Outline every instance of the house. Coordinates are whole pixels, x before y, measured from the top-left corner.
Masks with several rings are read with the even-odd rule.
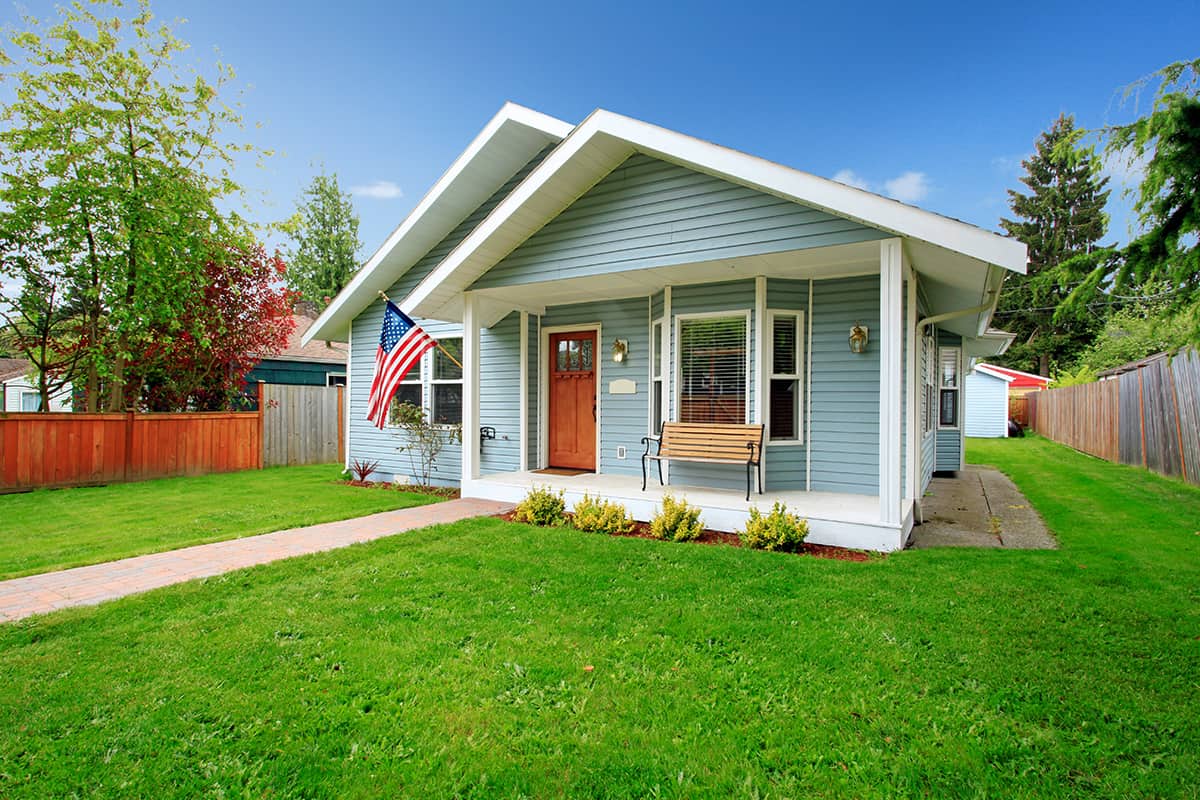
[[[608,111],[597,110],[576,126],[510,103],[494,117],[310,328],[304,339],[349,342],[348,457],[380,461],[380,473],[403,477],[411,471],[393,430],[375,430],[365,416],[383,311],[382,290],[448,349],[461,355],[462,370],[437,349],[427,354],[399,392],[403,399],[424,405],[435,420],[461,424],[463,444],[450,446],[436,461],[436,481],[460,486],[464,496],[516,501],[537,484],[562,488],[570,505],[590,491],[620,500],[638,519],[649,519],[665,490],[702,507],[706,526],[736,531],[754,505],[765,509],[778,499],[809,520],[811,541],[880,550],[904,547],[932,472],[962,467],[964,363],[1002,351],[1011,338],[988,327],[1006,274],[1026,270],[1024,245],[968,224]],[[767,425],[761,492],[744,500],[745,472],[737,466],[667,462],[664,488],[641,488],[643,439],[669,420],[716,424],[732,421]],[[857,327],[867,334],[853,346],[849,339]]]
[[[32,376],[33,370],[32,362],[24,359],[0,358],[0,410],[7,412],[35,412],[41,409],[41,398],[36,382]],[[69,384],[50,396],[51,412],[70,412],[72,408],[72,391]]]
[[[1008,436],[1009,402],[1009,387],[1016,377],[1002,372],[985,364],[977,364],[965,378],[966,393],[970,400],[965,409],[965,434],[970,437],[1000,438]]]
[[[305,340],[304,336],[314,323],[316,314],[301,310],[293,314],[294,326],[286,347],[281,352],[264,356],[245,379],[252,395],[255,383],[261,381],[272,384],[331,386],[346,384],[348,345],[342,342],[318,340]]]
[[[1006,376],[1012,379],[1008,384],[1010,398],[1023,396],[1031,392],[1041,391],[1047,389],[1052,379],[1047,377],[981,362],[979,366],[985,367],[994,374]]]

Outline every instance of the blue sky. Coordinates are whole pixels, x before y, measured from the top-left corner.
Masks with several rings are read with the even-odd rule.
[[[193,45],[192,59],[211,63],[214,49],[237,70],[247,121],[264,126],[246,132],[259,145],[279,151],[261,170],[246,164],[239,177],[249,189],[249,211],[261,223],[286,218],[317,163],[338,174],[344,188],[355,187],[364,257],[374,250],[505,100],[515,101],[575,123],[600,106],[824,176],[837,177],[994,230],[1034,139],[1061,112],[1073,113],[1084,127],[1128,120],[1132,110],[1117,103],[1119,88],[1171,61],[1199,56],[1200,6],[1195,1],[965,4],[831,3],[695,3],[690,5],[533,3],[377,3],[252,0],[159,0],[153,5],[159,17],[188,19],[177,33]],[[1109,238],[1126,239],[1128,212],[1117,202]],[[22,7],[44,15],[54,4],[27,0]],[[5,5],[0,22],[15,22],[17,6]]]

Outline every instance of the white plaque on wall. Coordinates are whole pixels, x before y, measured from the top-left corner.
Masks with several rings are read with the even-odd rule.
[[[629,379],[617,379],[610,382],[609,387],[609,393],[613,395],[632,394],[636,394],[636,382]]]

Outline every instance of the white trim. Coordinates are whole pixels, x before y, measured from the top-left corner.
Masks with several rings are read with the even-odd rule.
[[[664,330],[662,396],[663,420],[672,420],[674,411],[672,407],[673,393],[673,371],[671,367],[673,360],[673,348],[676,340],[674,336],[674,326],[672,322],[672,287],[668,285],[663,288],[664,295],[663,306]],[[659,462],[663,470],[663,481],[669,485],[670,481],[670,460],[663,462]]]
[[[917,474],[919,467],[917,443],[924,433],[918,431],[916,392],[917,380],[916,369],[916,348],[917,332],[916,328],[917,300],[915,273],[908,269],[907,273],[906,322],[905,326],[906,338],[906,351],[904,356],[906,360],[906,433],[904,445],[905,453],[905,501],[914,501],[919,495],[919,478]]]
[[[462,451],[461,462],[463,483],[479,478],[480,445],[480,328],[478,322],[478,298],[474,293],[466,292],[463,298],[464,315],[463,326],[463,402],[462,425]]]
[[[677,342],[680,337],[680,322],[686,320],[744,316],[746,326],[745,341],[746,353],[745,359],[746,381],[746,391],[748,395],[753,377],[753,367],[751,353],[753,331],[751,327],[751,309],[729,309],[729,310],[706,312],[694,312],[674,315],[674,337]],[[677,419],[682,400],[679,394],[682,386],[681,361],[677,352],[673,362],[673,378],[675,385],[675,405],[676,415],[671,419]],[[743,422],[747,424],[751,423],[751,416],[752,410],[748,401],[745,406]]]
[[[901,412],[901,306],[903,263],[903,251],[901,239],[888,239],[880,242],[880,331],[876,339],[879,350],[880,401],[879,406],[879,483],[880,519],[884,524],[897,525],[901,522],[901,488],[900,484],[901,444],[900,428]]]
[[[1002,380],[1007,384],[1017,380],[1016,376],[1010,375],[1005,375],[989,365],[982,363],[978,363],[974,365],[973,370],[984,374],[988,376]],[[1046,379],[1047,383],[1050,381]]]
[[[301,341],[304,346],[314,339],[331,338],[336,332],[337,320],[349,314],[351,319],[376,299],[375,290],[392,285],[430,249],[423,245],[411,247],[394,273],[377,278],[375,274],[385,259],[410,238],[435,238],[433,246],[458,225],[430,220],[431,213],[447,203],[446,196],[454,189],[468,189],[483,202],[510,178],[512,174],[549,143],[562,141],[575,126],[537,111],[509,102],[503,106],[368,260],[304,334]],[[497,177],[493,174],[485,185],[481,176],[472,178],[478,185],[470,185],[464,173],[477,162],[485,164],[487,173],[506,172],[490,165],[487,160],[499,158],[494,151],[505,132],[516,132],[522,128],[535,133],[524,152],[515,152],[507,159],[524,160],[495,185]],[[474,209],[448,208],[444,212],[462,219]],[[422,226],[438,230],[428,233],[421,231]]]
[[[754,422],[765,426],[767,422],[766,404],[767,390],[766,374],[768,362],[765,345],[767,317],[767,278],[761,275],[755,277],[754,340],[754,371],[753,375],[754,395]],[[764,435],[760,454],[759,475],[769,476],[767,447],[768,441]],[[766,490],[764,485],[758,487],[760,492]]]
[[[349,333],[348,337],[346,366],[347,370],[347,382],[343,390],[344,418],[344,444],[345,448],[344,457],[344,469],[349,470],[351,466],[351,455],[352,449],[351,444],[352,418],[351,407],[352,376],[353,366],[353,336],[352,332],[353,320],[349,324]]]
[[[577,197],[633,152],[641,152],[900,236],[915,238],[983,262],[1022,274],[1026,273],[1027,250],[1024,244],[983,229],[871,193],[604,110],[597,110],[581,123],[410,294],[404,309],[422,316],[435,317],[449,300],[488,270],[497,258],[545,224],[544,214],[521,213],[525,205],[571,163],[587,164],[586,168],[576,168],[557,190],[554,196]],[[489,248],[490,240],[511,224],[517,229]],[[449,282],[462,270],[462,274],[454,283]]]
[[[765,388],[769,397],[770,381],[778,379],[797,381],[797,388],[803,391],[802,385],[805,381],[807,361],[805,352],[804,333],[806,329],[806,312],[797,309],[769,308],[765,311],[766,323],[771,334],[766,335],[764,381]],[[774,320],[776,316],[788,316],[796,318],[796,342],[797,372],[789,374],[777,374],[773,372],[774,358]],[[804,400],[798,396],[795,423],[798,427],[796,438],[775,440],[770,438],[770,407],[768,402],[764,402],[765,413],[763,419],[766,427],[765,447],[804,446],[807,430],[806,426]]]
[[[937,403],[935,420],[937,420],[936,430],[959,430],[962,426],[964,418],[963,410],[962,393],[964,378],[962,374],[962,347],[957,345],[938,345],[936,347],[935,375],[937,392]],[[941,391],[954,391],[959,393],[955,404],[956,418],[954,424],[943,425],[941,421]],[[954,387],[943,387],[942,382],[942,350],[953,350],[956,355],[955,377],[956,383]]]
[[[811,443],[812,421],[812,340],[814,281],[810,277],[809,282],[807,319],[807,351],[809,356],[806,360],[805,415],[805,485],[807,491],[811,491],[811,456],[812,448]]]
[[[520,417],[519,422],[519,470],[524,471],[528,470],[528,339],[529,314],[525,311],[520,311],[519,316],[520,331],[519,338],[519,393],[518,404]]]
[[[601,368],[603,360],[601,356],[603,338],[601,321],[540,327],[539,332],[539,346],[542,362],[547,362],[550,354],[549,339],[552,334],[594,330],[596,334],[596,347],[593,357],[595,370],[596,416],[595,472],[599,474],[602,456],[602,413],[601,402],[603,394],[602,389]],[[539,469],[548,468],[549,388],[550,371],[547,363],[542,363],[539,368]]]
[[[665,315],[651,320],[650,325],[650,354],[649,377],[650,401],[648,405],[647,428],[648,435],[657,436],[659,432],[654,425],[654,401],[653,394],[655,387],[654,340],[656,329],[661,329],[661,340],[658,361],[659,401],[662,411],[662,422],[669,419],[667,400],[665,396],[669,370],[669,354],[667,350],[667,321]]]

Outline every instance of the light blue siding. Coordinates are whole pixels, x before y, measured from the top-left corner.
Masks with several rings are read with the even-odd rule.
[[[812,422],[811,453],[812,490],[877,495],[879,488],[879,336],[879,306],[879,277],[871,276],[814,282],[812,365]],[[867,353],[851,354],[848,347],[849,330],[857,322],[869,327],[870,335]]]
[[[965,431],[967,436],[976,437],[1002,438],[1007,436],[1008,398],[1008,382],[1000,378],[973,369],[966,379],[967,392],[970,396],[970,402],[965,409]]]
[[[378,430],[365,418],[384,306],[381,301],[372,304],[354,319],[351,332],[351,355],[349,382],[349,458],[381,462],[375,478],[388,480],[397,475],[413,476],[414,471],[408,454],[399,450],[405,443],[395,429]],[[553,149],[549,147],[535,157],[389,288],[386,293],[397,301],[409,294],[424,277],[487,216],[490,211]],[[461,446],[455,441],[444,448],[435,465],[432,480],[437,485],[457,484],[461,477]],[[435,338],[461,336],[461,326],[428,320],[416,320]],[[423,364],[424,396],[427,408],[430,400],[431,356],[427,355]],[[488,384],[485,380],[481,393],[481,411],[487,400]],[[491,334],[481,333],[481,347]],[[501,391],[515,391],[510,384]],[[494,447],[491,451],[500,456],[500,450]]]
[[[960,378],[959,403],[959,424],[953,427],[938,427],[935,448],[936,452],[935,471],[959,471],[962,459],[963,435],[961,424],[963,411],[966,401],[965,385]],[[938,330],[937,341],[939,347],[961,347],[961,336],[947,331]],[[940,386],[940,375],[937,380]]]
[[[598,343],[597,363],[599,367],[600,397],[598,415],[601,435],[599,459],[600,473],[641,475],[640,458],[643,437],[647,435],[649,388],[649,366],[650,348],[647,318],[648,301],[645,296],[618,300],[550,307],[541,319],[542,328],[600,323],[601,331]],[[610,356],[611,343],[618,338],[629,340],[628,358],[621,364],[614,363]],[[619,379],[634,380],[636,394],[609,394],[610,382]],[[549,367],[549,354],[544,352],[545,363],[540,370],[543,374]],[[617,450],[621,446],[626,447],[626,458],[618,458]]]
[[[635,154],[480,278],[472,288],[488,288],[809,248],[880,239],[890,235],[783,199],[643,155]]]
[[[513,312],[492,328],[480,330],[481,389],[480,394],[480,426],[495,428],[497,438],[480,441],[480,474],[517,471],[520,465],[519,445],[520,441],[520,392],[519,377],[520,355],[520,313]]]
[[[802,490],[806,488],[806,447],[802,444],[768,443],[764,463],[764,488],[768,490]],[[790,280],[768,279],[766,302],[768,310],[808,312],[808,298],[811,281],[805,280]],[[806,383],[803,372],[800,380],[801,442],[805,433],[807,398],[804,394]],[[807,317],[802,337],[803,369],[809,357],[807,342]],[[768,337],[773,334],[769,330],[765,333]]]

